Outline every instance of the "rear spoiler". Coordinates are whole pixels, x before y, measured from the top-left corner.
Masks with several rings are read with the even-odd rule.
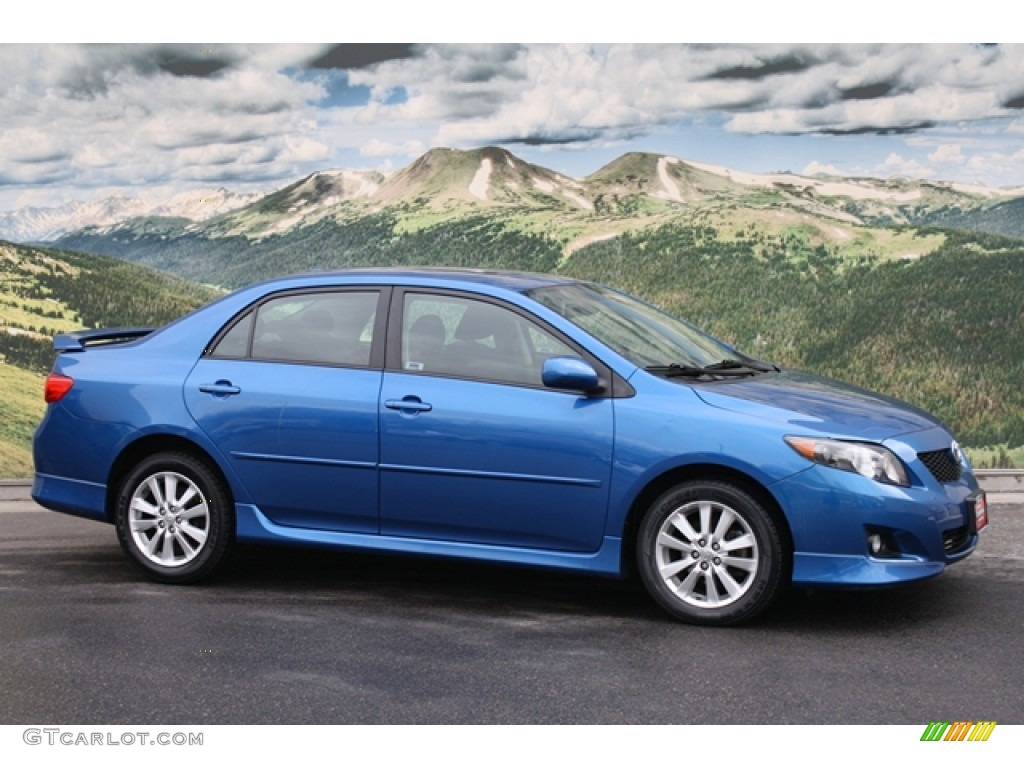
[[[141,338],[153,332],[155,328],[143,327],[123,327],[119,328],[89,329],[55,335],[53,344],[54,348],[57,352],[81,352],[89,345],[94,345],[127,341]]]

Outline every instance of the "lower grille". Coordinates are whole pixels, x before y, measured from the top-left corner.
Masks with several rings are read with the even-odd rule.
[[[964,548],[969,543],[969,531],[967,526],[949,530],[943,532],[943,545],[945,553],[952,553]]]
[[[934,477],[941,483],[957,482],[961,476],[961,464],[954,456],[950,449],[919,453],[918,457],[925,465]]]

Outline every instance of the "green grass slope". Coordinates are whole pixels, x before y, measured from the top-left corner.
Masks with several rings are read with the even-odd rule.
[[[45,410],[43,398],[43,376],[0,361],[0,401],[3,405],[3,417],[0,421],[0,478],[24,477],[30,475],[32,464],[30,447],[32,435]]]

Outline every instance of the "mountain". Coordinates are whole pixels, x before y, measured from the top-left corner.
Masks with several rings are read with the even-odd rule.
[[[195,190],[177,195],[161,203],[148,204],[139,199],[121,196],[110,197],[91,202],[72,202],[56,207],[28,207],[0,212],[0,240],[19,242],[43,242],[52,241],[67,233],[86,228],[104,229],[141,217],[166,217],[184,219],[189,222],[200,221],[248,204],[258,199],[258,194],[235,194],[223,188]]]
[[[932,226],[1004,235],[1024,239],[1024,197],[1006,200],[998,200],[991,205],[981,209],[966,209],[956,206],[951,206],[929,212],[922,217],[921,222]]]
[[[390,177],[371,198],[385,204],[418,203],[436,210],[464,204],[481,207],[508,206],[541,207],[559,206],[586,211],[593,210],[593,205],[585,196],[583,186],[580,182],[548,169],[525,162],[504,149],[489,147],[470,151],[446,149],[432,149],[409,166]]]
[[[385,177],[378,172],[338,169],[317,172],[280,190],[257,199],[249,204],[210,219],[201,226],[185,226],[183,232],[200,232],[209,237],[229,237],[239,235],[251,238],[260,238],[275,235],[295,227],[313,223],[324,214],[340,206],[353,204],[367,199],[378,190]],[[128,221],[122,228],[138,233],[137,223]]]
[[[66,233],[87,227],[108,227],[145,214],[146,208],[141,200],[125,197],[109,197],[102,200],[90,202],[73,202],[50,208],[29,207],[0,212],[0,239],[20,242],[53,240]]]
[[[399,231],[411,231],[470,216],[517,220],[517,226],[558,240],[565,256],[588,243],[670,220],[707,221],[728,229],[731,223],[774,233],[797,228],[819,242],[840,246],[847,240],[860,252],[867,246],[889,253],[892,236],[873,237],[872,229],[940,227],[1024,237],[1024,188],[1004,189],[902,179],[887,180],[795,175],[790,173],[754,174],[658,154],[629,152],[581,180],[526,162],[503,149],[490,147],[474,150],[432,149],[405,168],[387,177],[372,171],[324,170],[242,206],[239,199],[205,209],[199,218],[194,207],[167,205],[67,231],[57,244],[91,252],[112,253],[206,279],[221,280],[218,266],[206,270],[178,262],[187,259],[177,247],[179,239],[217,241],[215,251],[226,247],[225,239],[239,238],[230,246],[237,254],[268,238],[293,236],[306,243],[319,228],[328,242],[335,237],[331,227],[346,226],[363,217],[391,217]]]
[[[761,235],[795,237],[809,246],[834,248],[844,261],[855,262],[870,253],[873,258],[916,258],[941,245],[943,235],[918,232],[914,223],[952,211],[969,211],[981,219],[1013,197],[1014,191],[974,190],[914,181],[804,177],[791,174],[750,174],[650,153],[628,153],[579,181],[524,161],[505,150],[493,147],[467,151],[433,148],[409,166],[387,177],[370,171],[324,170],[246,205],[200,220],[149,215],[131,218],[112,226],[92,226],[66,234],[56,242],[62,248],[120,256],[195,280],[232,287],[283,272],[394,260],[397,238],[402,258],[425,264],[431,259],[470,264],[498,256],[480,252],[480,239],[509,248],[530,247],[537,268],[560,264],[588,245],[671,223],[713,227],[725,240]],[[407,245],[422,232],[421,252],[410,253]]]
[[[0,421],[0,478],[27,474],[31,469],[30,440],[44,409],[42,393],[44,376],[53,362],[52,336],[56,333],[85,327],[127,325],[161,325],[220,295],[217,291],[114,258],[65,252],[0,241],[0,401],[3,405],[3,417]]]

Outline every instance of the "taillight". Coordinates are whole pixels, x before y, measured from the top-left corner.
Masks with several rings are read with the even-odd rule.
[[[44,398],[47,403],[53,403],[62,399],[72,387],[74,383],[73,379],[65,375],[54,373],[50,373],[45,382]]]

